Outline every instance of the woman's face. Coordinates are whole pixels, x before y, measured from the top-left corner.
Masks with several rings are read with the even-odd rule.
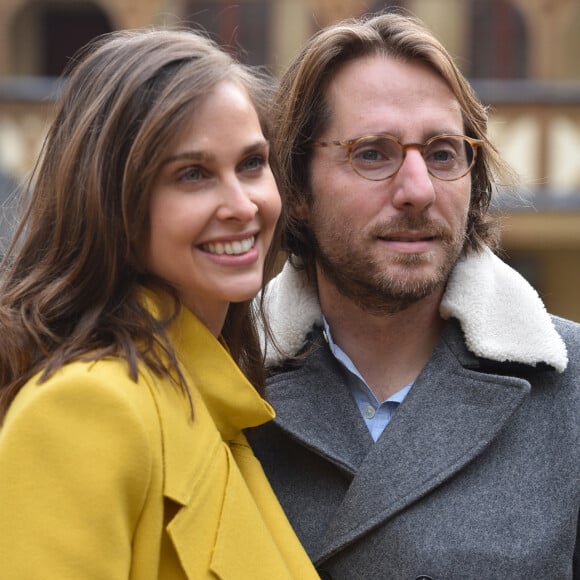
[[[230,80],[218,84],[191,116],[185,130],[174,142],[161,166],[150,200],[150,231],[145,250],[145,267],[152,273],[164,279],[176,288],[184,304],[216,335],[220,333],[230,302],[239,302],[252,298],[261,287],[264,261],[281,208],[279,193],[268,163],[269,146],[263,135],[257,114],[245,89]]]

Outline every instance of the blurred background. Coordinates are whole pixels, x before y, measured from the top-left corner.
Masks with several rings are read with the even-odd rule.
[[[400,7],[420,17],[448,48],[484,103],[490,107],[490,136],[523,180],[519,192],[499,192],[493,210],[502,213],[504,223],[503,238],[504,257],[535,286],[551,312],[580,321],[580,0],[401,0],[395,1],[347,0],[0,0],[0,202],[0,242],[7,240],[14,219],[19,187],[33,166],[52,115],[53,101],[63,86],[59,76],[70,56],[90,39],[110,30],[158,25],[202,26],[247,63],[267,66],[273,74],[279,75],[306,38],[323,26],[351,16]]]

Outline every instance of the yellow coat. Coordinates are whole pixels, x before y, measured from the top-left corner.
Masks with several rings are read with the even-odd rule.
[[[27,383],[12,404],[0,433],[0,578],[8,580],[220,579],[251,580],[309,579],[318,577],[289,524],[241,430],[268,421],[275,416],[271,408],[250,385],[221,344],[189,311],[184,310],[170,334],[193,394],[195,416],[192,422],[186,397],[174,385],[141,367],[137,384],[129,379],[125,362],[109,358],[93,363],[72,362],[40,386],[34,379]]]

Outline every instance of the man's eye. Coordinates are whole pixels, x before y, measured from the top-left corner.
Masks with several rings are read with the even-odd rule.
[[[362,162],[375,163],[384,163],[395,162],[400,156],[400,149],[397,144],[392,139],[384,138],[369,138],[371,137],[362,140],[354,150],[352,157]]]
[[[429,157],[432,161],[440,163],[445,163],[452,162],[456,156],[453,150],[447,149],[442,148],[440,149],[434,150],[430,152]]]
[[[362,162],[373,163],[380,162],[384,162],[389,160],[388,152],[386,152],[382,149],[377,147],[366,147],[353,151],[353,158],[358,161]]]
[[[360,152],[358,155],[361,158],[370,161],[375,161],[383,158],[383,154],[379,151],[375,149],[368,149]]]

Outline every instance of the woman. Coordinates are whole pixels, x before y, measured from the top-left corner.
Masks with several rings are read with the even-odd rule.
[[[256,385],[260,382],[260,357],[248,302],[260,288],[268,249],[280,210],[280,200],[268,163],[268,127],[264,113],[269,82],[245,68],[205,38],[193,32],[152,30],[115,33],[99,40],[76,58],[35,174],[25,215],[3,265],[0,305],[0,505],[0,557],[2,577],[73,579],[233,578],[272,579],[317,577],[288,523],[241,431],[272,419],[274,413],[233,362],[239,362]]]

